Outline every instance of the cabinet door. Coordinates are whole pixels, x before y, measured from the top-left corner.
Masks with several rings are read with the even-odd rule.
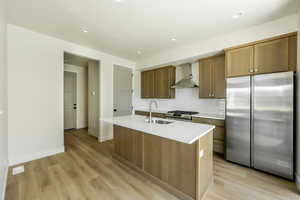
[[[175,90],[170,87],[175,83],[175,68],[173,67],[165,67],[163,68],[157,69],[155,72],[155,82],[156,87],[155,94],[156,98],[174,98]]]
[[[289,44],[288,38],[282,38],[284,39],[273,40],[275,41],[266,42],[255,45],[255,51],[254,64],[255,68],[254,70],[256,74],[267,73],[286,71],[288,71],[289,67],[288,57],[288,42]]]
[[[203,60],[199,61],[199,98],[211,98],[212,90],[212,64],[210,59],[206,59],[208,60]]]
[[[297,36],[291,36],[293,37],[289,37],[289,70],[296,71],[297,69]]]
[[[153,70],[149,71],[145,71],[141,73],[141,98],[154,98],[155,96],[155,71]]]
[[[213,90],[212,95],[214,98],[225,98],[226,91],[225,87],[226,83],[225,76],[225,58],[224,56],[221,56],[213,58],[213,69],[212,67],[213,74],[212,79],[213,87],[212,85]]]
[[[226,73],[227,77],[242,76],[251,75],[253,70],[253,64],[254,48],[253,46],[250,46],[246,47],[232,50],[228,50],[226,53]]]

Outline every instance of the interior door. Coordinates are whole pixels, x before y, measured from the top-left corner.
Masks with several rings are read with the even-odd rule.
[[[277,73],[262,75],[257,75],[253,77],[254,98],[253,99],[253,135],[254,139],[253,158],[253,167],[261,170],[291,179],[293,179],[293,160],[294,156],[293,154],[294,150],[293,137],[293,112],[294,106],[293,101],[294,97],[293,78],[293,72],[285,72],[283,73]]]
[[[114,66],[114,101],[113,99],[114,105],[114,116],[118,116],[131,115],[132,113],[132,69],[120,66]]]
[[[231,78],[227,79],[227,91],[226,114],[226,159],[230,161],[238,163],[250,167],[250,158],[251,150],[250,152],[251,136],[251,87],[251,80],[249,75],[245,77]]]
[[[64,129],[71,129],[76,128],[76,110],[77,106],[76,101],[76,73],[72,72],[69,72],[65,71],[64,74]]]

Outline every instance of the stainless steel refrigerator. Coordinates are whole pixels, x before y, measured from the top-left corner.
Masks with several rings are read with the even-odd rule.
[[[263,171],[289,179],[294,179],[294,72],[284,72],[282,73],[277,73],[231,78],[227,79],[226,123],[226,151],[225,156],[227,160]]]

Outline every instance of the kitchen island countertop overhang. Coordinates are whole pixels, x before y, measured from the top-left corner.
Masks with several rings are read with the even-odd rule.
[[[212,131],[215,127],[214,125],[210,125],[183,121],[169,120],[166,121],[170,121],[173,123],[167,124],[146,123],[146,118],[143,116],[131,115],[127,115],[129,116],[124,116],[108,118],[101,119],[101,121],[128,128],[136,130],[153,135],[172,140],[188,144],[191,144]]]

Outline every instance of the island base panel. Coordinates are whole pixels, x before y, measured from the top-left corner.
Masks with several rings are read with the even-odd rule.
[[[124,164],[134,169],[179,198],[184,199],[192,199],[201,200],[213,179],[213,162],[212,158],[213,154],[213,131],[205,135],[192,144],[187,144],[163,138],[153,135],[141,132],[120,126],[114,125],[114,147],[115,151],[114,158]]]

